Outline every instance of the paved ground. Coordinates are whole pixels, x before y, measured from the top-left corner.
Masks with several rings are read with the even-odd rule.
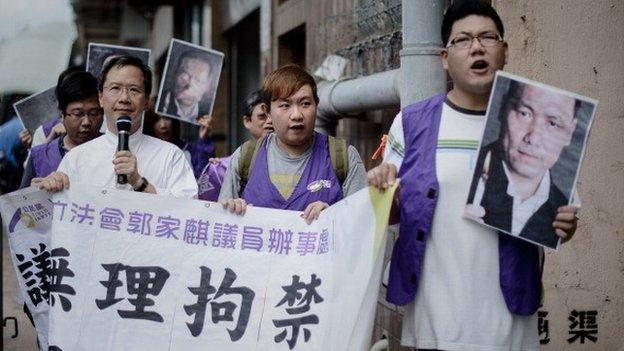
[[[22,310],[21,306],[18,306],[16,299],[18,288],[17,278],[11,260],[8,243],[5,235],[3,233],[2,238],[2,312],[3,326],[3,351],[28,351],[37,350],[35,331],[30,322]],[[17,319],[17,334],[16,336],[15,324],[13,318]]]

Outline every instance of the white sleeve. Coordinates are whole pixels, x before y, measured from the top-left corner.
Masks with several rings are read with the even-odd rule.
[[[56,170],[56,172],[61,172],[69,176],[71,182],[71,177],[73,174],[71,167],[71,162],[73,158],[73,153],[72,155],[71,150],[70,149],[62,159],[59,165]]]
[[[46,142],[46,137],[44,134],[42,126],[38,126],[33,134],[33,138],[32,141],[31,148],[44,143]]]
[[[184,154],[179,148],[174,148],[172,159],[169,166],[170,174],[169,178],[167,180],[167,189],[156,188],[157,193],[160,194],[183,198],[197,198],[198,192],[198,186],[191,167]]]
[[[396,166],[399,171],[403,161],[405,153],[404,140],[404,135],[402,121],[402,115],[400,111],[395,118],[392,124],[388,134],[386,146],[384,152],[383,158],[384,162],[392,164]]]

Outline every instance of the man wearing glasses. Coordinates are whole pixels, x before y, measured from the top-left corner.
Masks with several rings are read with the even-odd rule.
[[[56,89],[56,94],[59,110],[62,116],[61,121],[65,132],[59,136],[44,144],[37,145],[31,150],[31,154],[26,166],[20,188],[38,184],[45,177],[56,170],[65,154],[73,148],[91,140],[100,135],[99,130],[102,124],[103,111],[98,100],[98,80],[88,72],[69,70],[61,74],[62,79],[59,79],[59,84]]]
[[[393,250],[386,297],[392,303],[405,306],[401,344],[420,349],[457,350],[539,350],[536,312],[540,302],[541,277],[540,250],[537,246],[506,234],[502,234],[462,217],[464,206],[485,121],[485,112],[496,71],[503,68],[507,59],[507,43],[503,41],[504,26],[496,11],[486,2],[468,0],[454,2],[444,15],[441,33],[444,47],[441,52],[442,65],[453,81],[453,88],[446,94],[441,94],[403,108],[390,129],[383,163],[368,172],[369,184],[384,189],[392,185],[397,177],[401,178],[400,189],[392,211],[400,216],[392,221],[400,221],[400,234]],[[560,236],[569,239],[575,231],[576,221],[573,207],[564,207],[559,210],[553,225]]]
[[[37,184],[42,188],[51,191],[59,191],[69,187],[70,181],[105,187],[119,187],[149,193],[190,198],[197,196],[197,185],[191,168],[181,150],[174,145],[152,137],[144,135],[141,131],[143,113],[148,106],[148,99],[152,86],[151,71],[140,59],[127,56],[121,56],[113,59],[103,68],[99,83],[99,100],[102,107],[107,125],[107,132],[102,136],[75,148],[64,157],[56,172],[52,173]],[[120,116],[128,116],[131,120],[129,143],[129,151],[117,151],[118,140],[116,122]],[[128,183],[124,186],[116,184],[117,175],[127,175]]]

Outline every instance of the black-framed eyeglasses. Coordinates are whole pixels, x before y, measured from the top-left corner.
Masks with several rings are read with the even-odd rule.
[[[94,108],[87,111],[80,109],[75,109],[71,111],[65,113],[65,115],[70,116],[74,118],[79,119],[85,116],[89,118],[95,118],[102,117],[103,115],[103,109],[101,108]]]
[[[446,48],[454,47],[458,49],[466,49],[470,47],[474,39],[478,40],[480,44],[486,47],[491,47],[504,42],[503,38],[499,35],[495,33],[483,33],[475,35],[460,34],[456,37],[448,42]]]

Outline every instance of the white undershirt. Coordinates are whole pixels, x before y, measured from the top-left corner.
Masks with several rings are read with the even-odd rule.
[[[512,213],[511,235],[518,236],[530,218],[549,198],[550,184],[550,173],[548,170],[541,180],[535,193],[523,201],[517,188],[510,177],[510,172],[505,162],[506,161],[502,161],[503,168],[508,181],[506,193],[513,198]],[[481,202],[485,189],[485,182],[484,178],[480,176],[475,193],[473,203],[477,204]]]
[[[44,144],[45,143],[47,138],[45,134],[44,133],[43,128],[41,125],[34,130],[31,147],[32,148],[38,145]]]
[[[526,317],[511,314],[507,308],[499,284],[499,267],[498,234],[494,231],[462,217],[464,206],[477,156],[477,150],[485,122],[485,116],[458,112],[444,103],[441,120],[436,155],[436,168],[440,189],[432,226],[425,253],[422,275],[415,301],[406,306],[403,322],[402,345],[428,349],[455,350],[538,350],[537,320],[536,315]],[[399,114],[392,125],[388,139],[384,160],[400,167],[403,158],[404,140],[401,114]]]
[[[513,182],[509,172],[510,172],[504,161],[503,162],[503,168],[508,180],[507,194],[513,198],[512,217],[512,226],[511,230],[513,235],[518,236],[532,215],[548,200],[550,185],[550,173],[548,170],[543,177],[535,193],[524,201],[522,200],[518,190]]]
[[[199,114],[199,103],[197,102],[195,103],[189,112],[190,113],[184,113],[184,110],[175,98],[173,98],[175,104],[177,109],[178,115],[178,116],[186,121],[195,121],[197,118]]]
[[[158,194],[187,198],[197,197],[198,188],[192,169],[181,150],[173,144],[143,134],[138,130],[129,137],[129,149],[136,156],[138,173],[154,186]],[[58,171],[66,173],[70,179],[70,183],[75,182],[105,187],[120,188],[117,184],[112,162],[118,143],[117,136],[108,130],[104,135],[76,147],[69,151],[65,156],[58,167]]]

